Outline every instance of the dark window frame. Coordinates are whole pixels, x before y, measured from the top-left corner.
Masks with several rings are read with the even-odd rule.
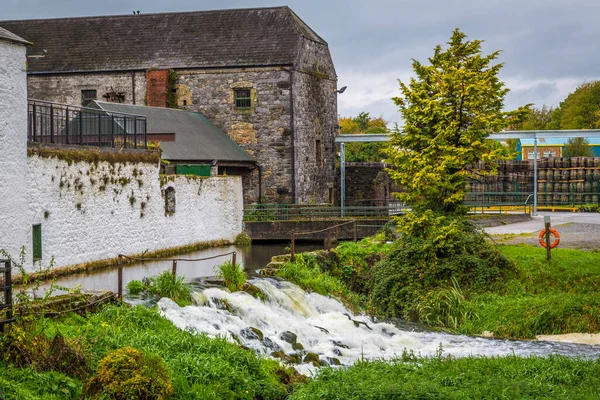
[[[33,241],[32,245],[33,261],[34,262],[38,261],[42,259],[42,224],[34,224],[32,228],[32,237]]]
[[[97,90],[95,89],[83,89],[85,90],[81,90],[82,106],[83,107],[87,107],[91,102],[92,101],[97,100]],[[93,97],[92,97],[88,95],[93,94]]]
[[[233,89],[234,93],[234,105],[236,109],[252,109],[252,90],[249,88],[237,88]]]

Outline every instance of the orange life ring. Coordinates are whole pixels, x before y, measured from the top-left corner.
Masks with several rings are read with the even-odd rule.
[[[553,236],[554,234],[554,241],[550,244],[550,248],[554,248],[558,246],[560,242],[560,236],[557,230],[551,227],[550,229],[549,227],[549,231]],[[545,239],[546,229],[544,229],[540,232],[539,237],[539,242],[542,247],[546,248],[546,241]]]

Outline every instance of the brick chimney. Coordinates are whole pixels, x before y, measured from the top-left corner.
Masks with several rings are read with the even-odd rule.
[[[167,107],[169,80],[169,74],[168,70],[148,70],[146,73],[146,106],[163,107]]]

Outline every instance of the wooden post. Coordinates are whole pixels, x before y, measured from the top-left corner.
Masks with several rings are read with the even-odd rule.
[[[545,227],[545,237],[547,256],[547,261],[551,261],[550,234],[550,229],[551,225],[550,220],[550,216],[546,216],[544,217]]]
[[[232,265],[235,270],[236,267],[236,263],[237,253],[235,252],[233,252],[232,257]]]
[[[295,257],[295,235],[296,234],[292,233],[291,238],[291,246],[290,250],[291,252],[291,261],[294,261]]]
[[[356,221],[353,221],[354,240],[354,242],[357,242],[358,237],[357,230],[357,226]]]
[[[173,276],[176,276],[177,274],[177,260],[173,260],[172,265],[172,272]]]
[[[123,255],[119,255],[118,258],[119,258],[118,267],[118,299],[122,301],[123,281]]]

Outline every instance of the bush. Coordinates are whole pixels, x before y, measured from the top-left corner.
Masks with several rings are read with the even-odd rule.
[[[133,280],[128,283],[126,287],[130,294],[135,295],[140,293],[146,289],[145,285],[140,281],[138,280]]]
[[[436,215],[429,211],[419,214],[407,214],[401,224],[404,233],[386,259],[376,265],[373,272],[373,285],[371,295],[371,301],[377,312],[387,316],[419,319],[418,304],[429,292],[448,286],[454,278],[457,285],[474,290],[484,290],[500,278],[515,270],[514,264],[506,258],[493,246],[486,242],[484,234],[466,220],[453,217]]]
[[[232,292],[241,290],[243,286],[247,279],[246,274],[239,264],[233,265],[230,260],[216,267],[216,271],[217,277],[224,280],[225,286]]]
[[[175,301],[178,305],[183,306],[192,304],[191,299],[191,289],[190,285],[186,284],[184,280],[184,277],[175,275],[170,271],[166,271],[156,276],[150,277],[150,284],[148,287],[148,291],[153,294],[163,297],[167,297]]]
[[[241,232],[241,233],[237,235],[233,243],[237,246],[247,246],[251,245],[252,240],[249,235],[245,232]]]
[[[121,400],[148,399],[159,400],[164,399],[174,391],[167,366],[160,356],[148,354],[129,347],[125,347],[112,352],[100,361],[97,373],[91,378],[86,387],[86,392],[95,397],[107,396],[111,399]]]

